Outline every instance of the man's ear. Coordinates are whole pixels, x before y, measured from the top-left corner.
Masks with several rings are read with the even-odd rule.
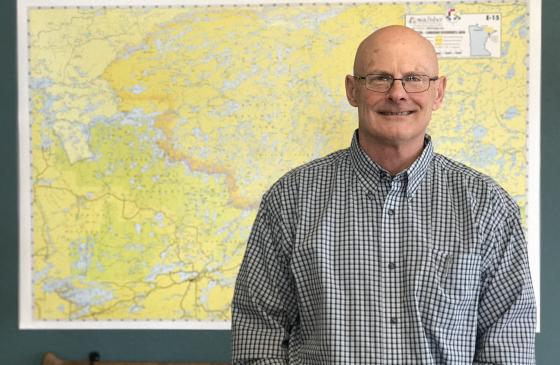
[[[346,75],[345,82],[346,93],[348,101],[352,106],[357,107],[358,105],[356,97],[356,94],[358,85],[356,84],[357,80],[351,75]]]
[[[446,82],[447,80],[445,76],[440,76],[436,82],[435,80],[436,86],[436,91],[435,89],[436,94],[434,100],[432,110],[436,110],[440,108],[443,103],[444,96],[446,87]]]

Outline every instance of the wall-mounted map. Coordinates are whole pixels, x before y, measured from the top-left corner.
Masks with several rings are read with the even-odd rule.
[[[449,77],[445,105],[435,114],[429,129],[437,151],[491,175],[514,196],[528,222],[528,166],[540,162],[528,160],[528,125],[533,122],[529,113],[529,7],[522,1],[477,2],[307,3],[253,3],[214,5],[188,3],[157,7],[121,1],[118,6],[100,6],[98,2],[58,5],[50,1],[22,2],[20,10],[20,83],[21,207],[21,326],[25,328],[228,328],[234,282],[262,193],[279,177],[299,164],[349,146],[357,121],[356,111],[347,104],[343,78],[352,71],[354,52],[360,40],[379,27],[391,24],[408,24],[431,38],[441,55],[440,73]]]

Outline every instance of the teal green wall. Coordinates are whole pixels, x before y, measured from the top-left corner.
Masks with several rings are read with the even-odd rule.
[[[541,333],[537,335],[537,365],[553,365],[560,364],[560,120],[559,116],[560,100],[560,3],[553,0],[542,0],[542,54],[541,121],[541,261]]]
[[[189,361],[227,361],[230,356],[230,331],[18,331],[18,277],[17,130],[16,11],[16,0],[2,0],[0,4],[0,44],[2,48],[0,59],[2,76],[0,80],[0,156],[3,172],[0,181],[0,306],[0,361],[4,364],[14,365],[39,364],[43,353],[47,351],[55,351],[62,357],[74,359],[85,358],[90,350],[98,350],[104,359],[118,360]],[[541,332],[537,337],[537,364],[542,365],[560,365],[560,166],[560,3],[550,0],[542,0],[542,115],[541,128],[542,134],[541,219],[542,231],[541,254]]]

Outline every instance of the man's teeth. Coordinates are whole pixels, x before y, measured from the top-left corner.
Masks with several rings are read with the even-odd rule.
[[[384,112],[381,114],[388,115],[397,115],[401,116],[408,115],[412,113],[411,111],[406,111],[404,112]]]

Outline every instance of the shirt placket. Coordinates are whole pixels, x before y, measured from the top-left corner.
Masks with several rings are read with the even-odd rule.
[[[382,177],[383,184],[388,191],[383,204],[380,249],[381,253],[380,258],[380,265],[383,281],[382,286],[385,299],[385,317],[386,355],[387,363],[394,364],[399,364],[402,347],[402,324],[403,319],[401,304],[401,295],[402,291],[401,284],[401,263],[400,256],[402,217],[404,178],[404,173],[393,178],[386,176]]]

